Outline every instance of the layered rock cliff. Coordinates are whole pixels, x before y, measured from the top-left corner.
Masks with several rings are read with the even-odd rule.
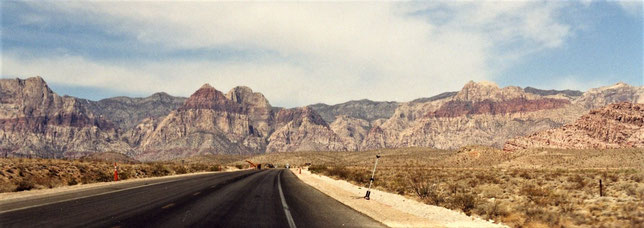
[[[439,99],[429,99],[425,102],[419,101],[401,104],[392,117],[380,125],[371,129],[360,146],[360,150],[417,146],[431,147],[445,149],[452,149],[475,144],[502,147],[507,140],[519,136],[528,135],[542,130],[560,127],[573,121],[588,111],[588,107],[592,107],[605,103],[624,101],[634,102],[641,100],[641,87],[634,87],[621,84],[601,89],[592,90],[580,96],[573,91],[545,91],[533,89],[527,90],[512,86],[501,88],[490,82],[468,82],[462,90],[451,96],[444,96]]]
[[[166,93],[160,92],[144,98],[117,97],[104,99],[98,101],[82,100],[91,112],[108,120],[113,123],[122,130],[127,130],[134,127],[146,118],[157,118],[166,116],[172,111],[180,107],[184,102],[187,99],[183,97],[175,97]]]
[[[361,100],[356,100],[334,105],[318,104],[310,105],[308,106],[320,114],[327,123],[331,123],[335,121],[337,116],[346,116],[357,119],[362,119],[368,121],[368,122],[384,118],[388,118],[392,115],[399,104],[398,102],[380,102],[365,99]]]
[[[625,102],[622,103],[611,104],[601,108],[593,110],[576,121],[559,128],[542,131],[527,136],[515,138],[507,141],[504,146],[504,150],[511,151],[528,148],[554,148],[577,149],[585,149],[590,148],[597,149],[616,148],[633,147],[644,148],[644,104],[640,104]]]
[[[446,92],[430,98],[424,98],[402,103],[389,102],[353,101],[333,106],[319,104],[306,107],[287,109],[273,107],[262,94],[242,86],[233,88],[225,94],[206,84],[187,99],[159,93],[146,98],[115,97],[95,102],[71,97],[60,97],[50,90],[41,77],[25,79],[0,79],[0,152],[5,156],[78,157],[98,152],[115,152],[132,156],[142,160],[161,160],[203,154],[251,154],[271,152],[364,150],[403,147],[428,147],[451,149],[474,144],[516,149],[573,143],[575,147],[610,148],[617,146],[637,146],[643,141],[641,131],[630,131],[638,124],[622,125],[596,121],[598,117],[625,120],[637,119],[639,114],[622,114],[627,104],[644,103],[644,87],[634,87],[622,83],[590,90],[580,95],[577,91],[540,90],[532,88],[509,87],[501,88],[490,82],[469,82],[459,92]],[[525,138],[520,137],[561,127],[576,120],[591,109],[616,102],[627,102],[608,110],[594,111],[563,131],[549,130],[557,137],[584,132],[593,139],[579,137],[566,141],[558,142],[540,134]],[[610,113],[622,113],[612,117]]]
[[[626,84],[621,82],[614,85],[601,87],[597,88],[591,89],[584,93],[580,98],[575,100],[574,103],[582,106],[587,109],[593,109],[605,106],[609,104],[622,102],[639,103],[644,103],[644,86],[637,87]]]
[[[315,112],[311,107],[296,108],[282,110],[276,115],[275,124],[275,131],[270,137],[266,152],[310,151],[346,151],[347,147],[340,137],[332,131],[329,126],[320,115]]]
[[[156,122],[151,118],[136,127],[135,131],[131,132],[129,142],[140,151],[135,157],[142,160],[169,159],[202,154],[250,154],[263,152],[265,142],[260,132],[255,130],[248,113],[249,107],[228,98],[221,92],[206,83],[188,98],[181,107]]]
[[[0,79],[0,150],[3,156],[18,156],[59,158],[64,157],[80,157],[90,153],[112,151],[122,153],[131,153],[129,146],[117,138],[119,133],[113,124],[107,120],[96,116],[84,106],[81,100],[71,97],[60,97],[50,89],[41,77],[24,79]]]

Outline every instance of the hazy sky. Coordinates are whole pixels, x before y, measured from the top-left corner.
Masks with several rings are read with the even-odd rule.
[[[584,90],[621,81],[638,86],[644,84],[643,61],[643,6],[641,1],[580,1],[574,2],[552,1],[519,1],[356,3],[327,3],[103,2],[23,2],[1,1],[2,21],[1,78],[42,76],[56,92],[95,100],[118,95],[143,96],[162,91],[175,95],[188,96],[203,84],[209,83],[224,93],[236,85],[245,85],[264,94],[274,106],[292,107],[320,102],[333,104],[355,99],[408,101],[420,97],[428,97],[442,92],[459,90],[467,81],[493,81],[500,85],[531,86],[546,89],[575,89]]]

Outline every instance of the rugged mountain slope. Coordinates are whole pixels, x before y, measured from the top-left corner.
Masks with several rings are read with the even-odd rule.
[[[129,146],[118,139],[118,132],[112,123],[96,116],[84,106],[81,100],[71,97],[61,97],[51,91],[43,79],[39,77],[24,79],[0,79],[0,150],[4,156],[65,157],[77,157],[96,152],[112,151],[122,153],[131,153]]]
[[[177,97],[171,96],[162,92],[160,93],[156,93],[148,97],[142,98],[118,97],[104,99],[97,101],[93,101],[83,100],[90,111],[96,115],[101,116],[115,124],[122,130],[127,130],[132,128],[146,118],[156,118],[166,116],[172,111],[180,107],[184,102],[187,99],[183,97]]]
[[[339,136],[348,150],[353,151],[359,150],[360,145],[366,136],[368,132],[371,127],[371,123],[367,122],[366,120],[354,118],[345,115],[341,115],[336,118],[334,122],[330,124],[330,129]]]
[[[328,125],[319,114],[309,107],[296,108],[282,110],[276,115],[275,124],[275,131],[270,137],[266,152],[308,151],[346,151],[347,147],[340,137],[332,131]]]
[[[237,97],[235,101],[229,99],[222,93],[206,83],[187,99],[179,109],[173,111],[159,122],[149,119],[138,125],[133,132],[129,133],[129,142],[138,148],[140,153],[135,156],[142,160],[171,159],[177,157],[182,157],[200,154],[247,154],[263,152],[265,145],[265,139],[260,132],[253,125],[248,113],[256,108],[244,101],[243,97]]]
[[[644,148],[644,104],[637,104],[625,102],[610,105],[591,111],[574,122],[557,129],[550,129],[532,134],[528,136],[515,138],[508,141],[504,146],[504,150],[511,151],[528,148],[538,148],[542,147],[549,148],[579,149],[594,148],[600,149],[611,148],[634,147]]]
[[[607,86],[591,89],[586,92],[578,99],[574,101],[575,104],[580,105],[587,109],[593,109],[605,106],[609,104],[622,102],[639,103],[644,103],[644,86],[637,87],[633,86],[623,83],[618,83],[611,86]]]
[[[236,87],[225,94],[206,84],[187,99],[174,97],[161,93],[145,98],[131,98],[121,97],[106,99],[96,102],[70,97],[60,97],[50,90],[41,78],[31,78],[24,80],[0,80],[0,151],[4,156],[79,157],[98,152],[115,152],[134,156],[143,160],[160,160],[204,154],[252,154],[270,152],[305,151],[339,151],[422,146],[444,149],[451,149],[473,144],[501,147],[510,139],[564,126],[576,120],[592,108],[616,102],[644,103],[644,87],[634,87],[622,83],[590,90],[580,95],[577,91],[540,90],[532,88],[507,87],[503,88],[487,82],[468,82],[461,91],[443,93],[436,96],[403,103],[388,102],[354,101],[332,106],[320,104],[300,108],[286,109],[272,107],[265,97],[247,87]],[[620,133],[629,127],[612,127],[610,120],[606,129],[592,130],[590,135],[600,141],[576,137],[576,145],[609,148],[626,145],[639,145],[642,140],[641,132]],[[545,145],[540,140],[519,138],[506,144],[519,148]],[[591,114],[587,123],[581,122],[579,126],[599,127]],[[556,137],[578,133],[582,130],[568,130],[561,133],[551,130]],[[620,120],[636,118],[638,114],[619,114]],[[592,114],[604,117],[619,111],[609,110],[604,115],[601,110]],[[546,138],[551,144],[556,145],[556,140]],[[615,110],[620,110],[628,104],[621,104]]]
[[[573,99],[577,98],[583,95],[583,92],[576,90],[544,90],[531,87],[526,87],[524,90],[525,92],[540,95],[542,96],[559,95],[559,94],[567,97]]]
[[[445,96],[441,99],[429,99],[425,102],[419,101],[402,104],[395,112],[393,116],[378,127],[372,128],[361,145],[361,149],[366,150],[370,149],[418,146],[433,147],[443,149],[452,149],[471,144],[488,145],[501,147],[505,141],[518,135],[524,135],[540,130],[558,127],[579,117],[583,112],[583,108],[572,105],[571,98],[562,93],[556,93],[545,96],[533,93],[529,93],[518,87],[510,87],[500,88],[495,84],[487,82],[468,82],[462,90],[451,96]]]
[[[336,116],[342,115],[358,119],[362,119],[370,122],[377,119],[388,118],[392,115],[399,104],[398,102],[378,102],[364,99],[362,100],[351,101],[334,105],[318,104],[310,105],[308,106],[320,114],[327,123],[331,123],[336,120]]]
[[[265,138],[269,136],[273,129],[271,123],[273,122],[274,114],[273,108],[263,94],[254,92],[249,88],[244,86],[239,86],[230,90],[226,95],[227,98],[240,105],[244,108],[249,117],[251,129],[249,129],[253,134],[257,132],[260,136]]]

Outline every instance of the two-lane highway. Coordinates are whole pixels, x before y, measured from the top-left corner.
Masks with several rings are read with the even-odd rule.
[[[254,170],[235,172],[188,176],[171,181],[104,192],[99,194],[89,191],[84,195],[67,200],[53,201],[45,199],[0,206],[0,227],[224,227],[383,227],[384,225],[348,207],[303,183],[288,170],[274,169],[260,171]]]

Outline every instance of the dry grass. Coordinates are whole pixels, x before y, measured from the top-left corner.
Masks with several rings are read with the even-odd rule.
[[[114,167],[112,162],[101,161],[40,159],[12,158],[2,158],[0,161],[0,192],[26,191],[24,190],[51,188],[71,185],[113,181],[113,177]],[[220,171],[222,167],[221,163],[213,162],[207,163],[203,162],[170,162],[119,164],[118,168],[119,174],[119,179],[123,180],[133,178],[138,178],[155,177],[204,171]]]
[[[579,226],[602,227],[644,227],[644,174],[642,167],[644,163],[644,149],[598,150],[532,150],[509,153],[485,147],[466,147],[456,151],[450,151],[416,148],[359,152],[306,152],[271,154],[255,157],[253,161],[298,164],[311,163],[310,171],[349,181],[367,187],[376,153],[382,155],[374,183],[375,188],[407,196],[429,204],[441,206],[484,218],[502,222],[513,227],[562,227]],[[599,196],[599,179],[604,184],[604,197]]]
[[[644,174],[640,171],[631,169],[617,170],[613,169],[607,170],[590,169],[586,170],[534,169],[499,169],[419,168],[415,167],[401,168],[379,167],[375,184],[376,188],[414,198],[425,203],[462,211],[467,214],[474,214],[486,219],[493,219],[514,227],[545,225],[549,227],[562,227],[572,225],[582,225],[615,227],[644,226],[644,183],[641,178]],[[365,167],[338,167],[319,165],[321,166],[311,166],[310,171],[346,180],[358,185],[368,186],[369,172]],[[604,197],[599,197],[599,178],[604,182]],[[611,176],[616,178],[611,180]]]

